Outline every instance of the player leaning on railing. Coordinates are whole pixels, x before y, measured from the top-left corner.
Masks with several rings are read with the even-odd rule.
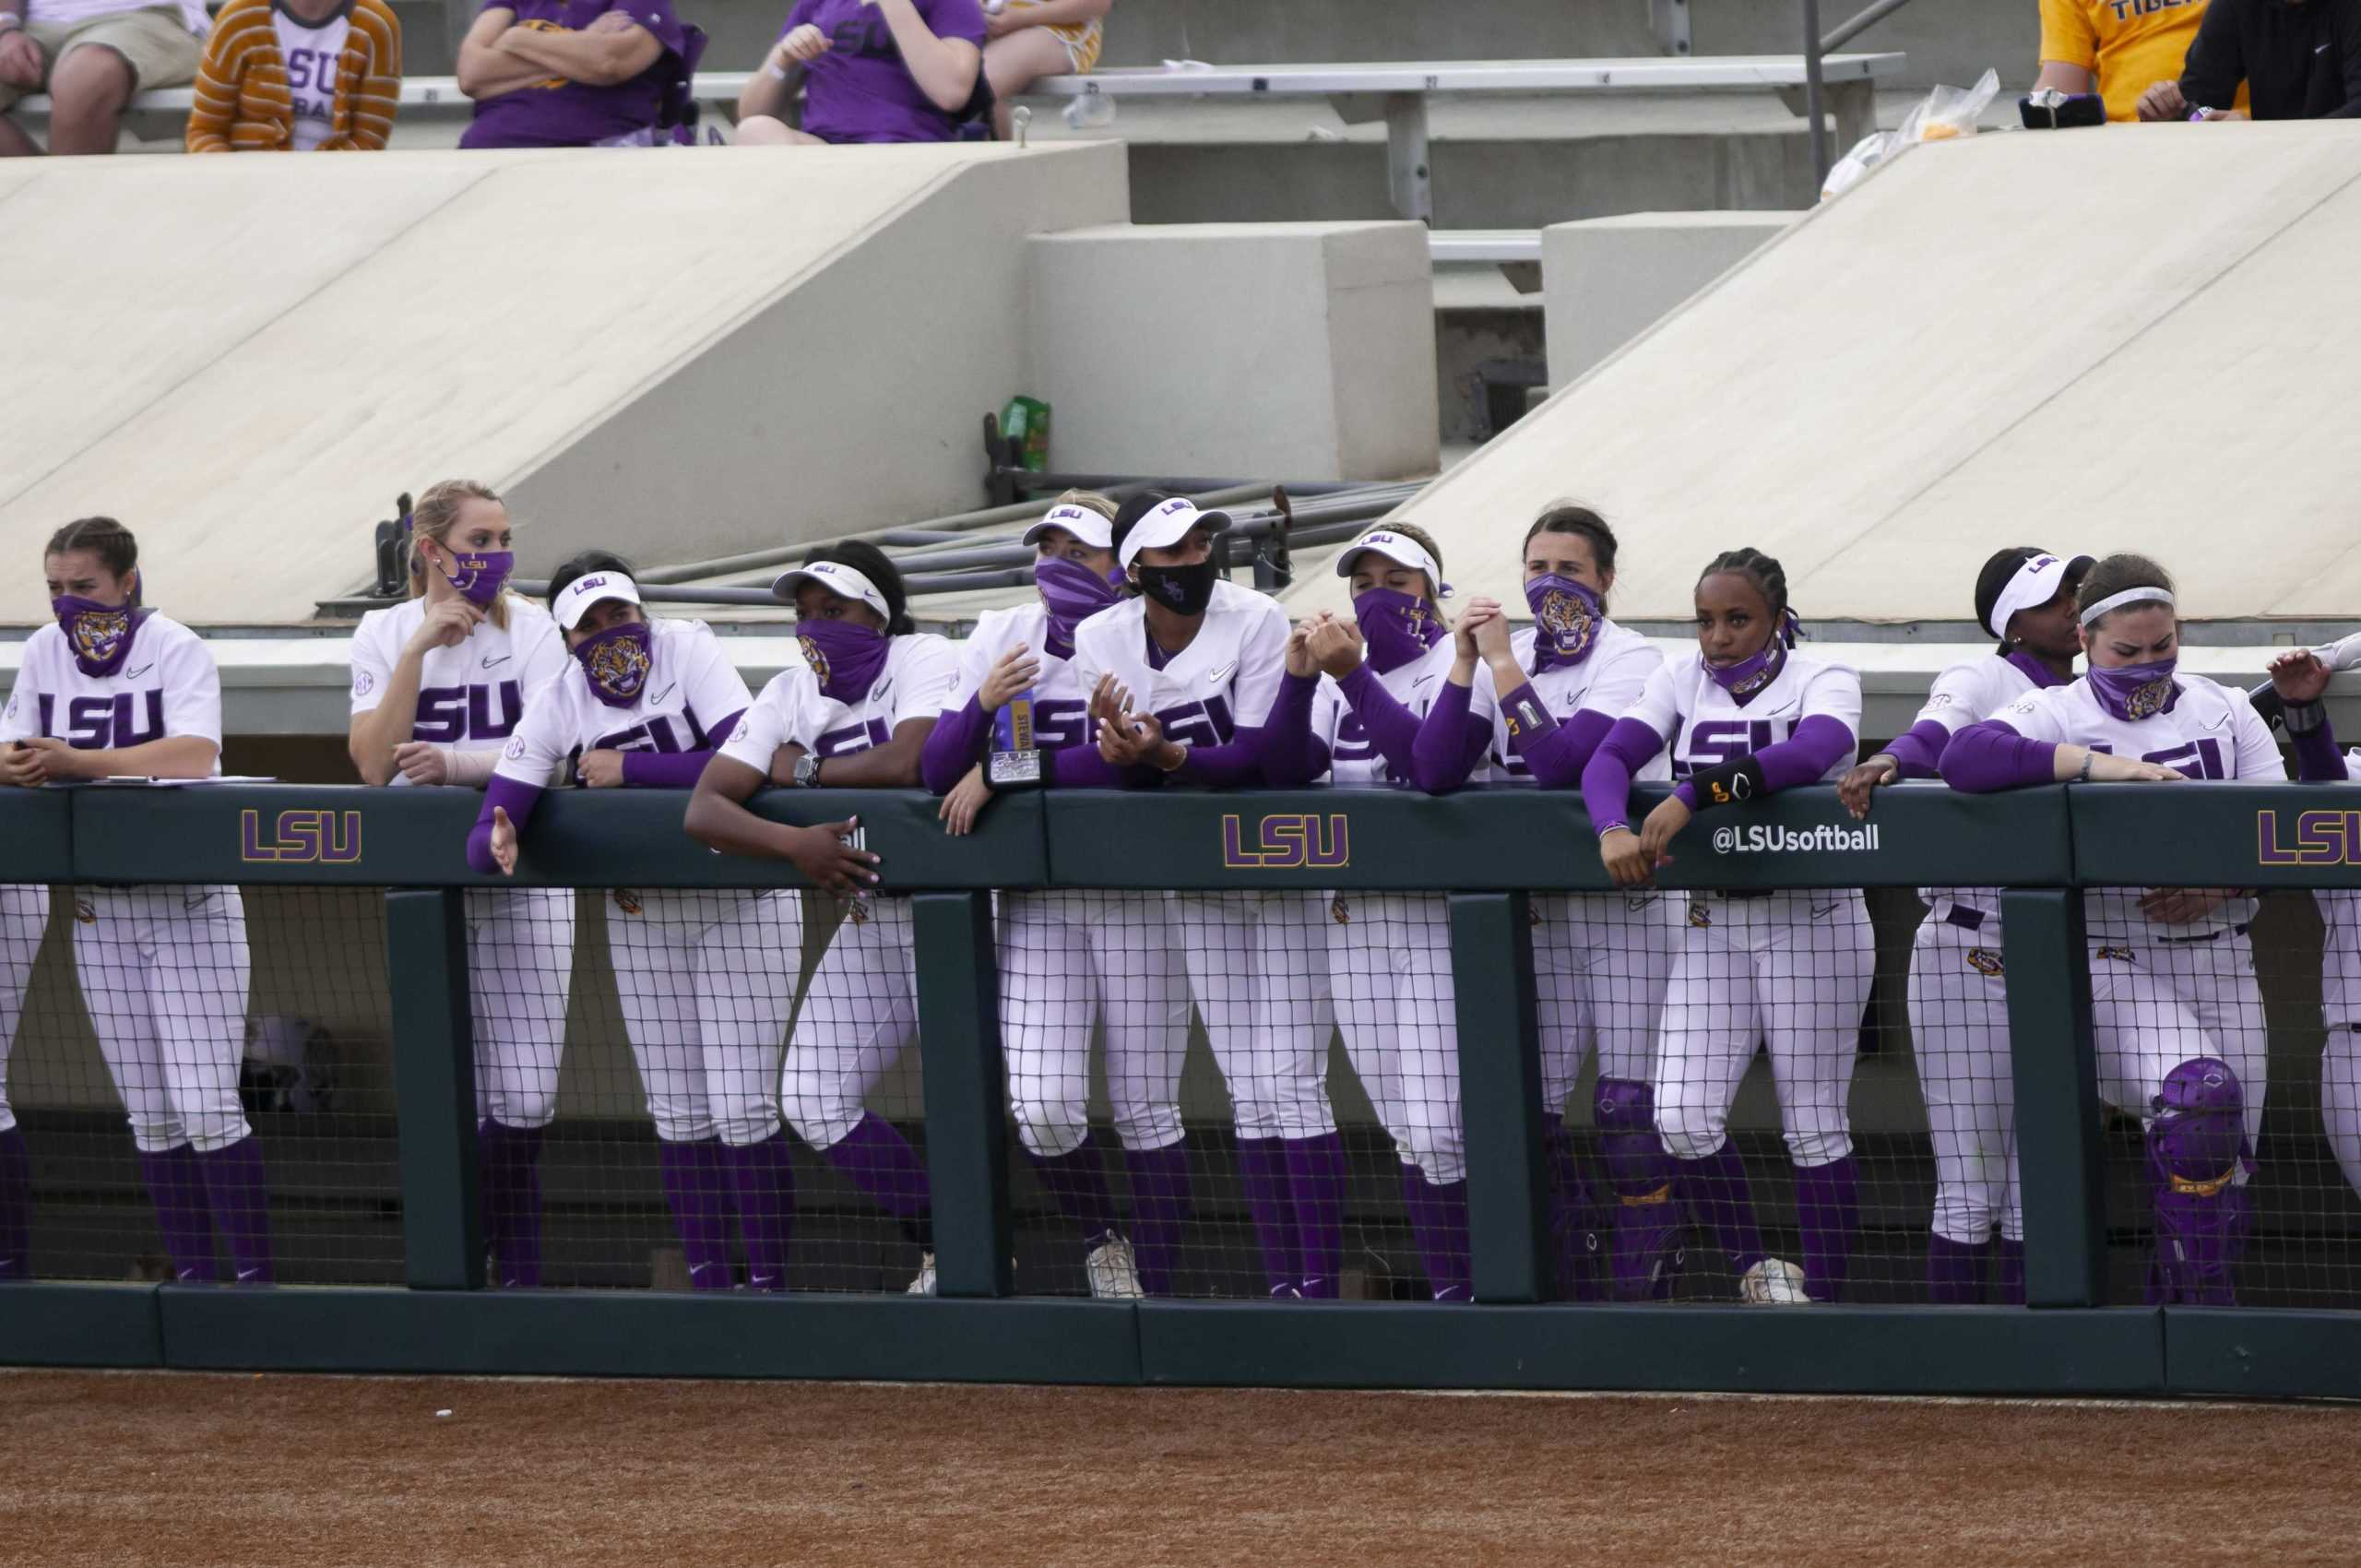
[[[1681,1261],[1681,1221],[1672,1189],[1673,1172],[1655,1125],[1655,1063],[1679,899],[1644,886],[1612,894],[1535,894],[1531,903],[1545,1130],[1561,1286],[1575,1300],[1598,1293],[1595,1251],[1604,1228],[1608,1255],[1608,1287],[1619,1300],[1668,1295]],[[1460,623],[1455,657],[1426,730],[1479,724],[1495,780],[1573,789],[1597,746],[1666,660],[1648,639],[1608,619],[1608,595],[1615,578],[1616,536],[1595,510],[1561,501],[1544,509],[1521,545],[1525,598],[1536,624],[1513,634],[1497,600],[1474,599]],[[1594,1111],[1612,1200],[1604,1218],[1595,1211],[1562,1111],[1593,1040],[1600,1057]],[[1638,782],[1668,780],[1670,759],[1659,754],[1639,768]]]
[[[1728,1253],[1744,1301],[1759,1304],[1835,1300],[1845,1280],[1859,1204],[1847,1102],[1872,971],[1872,935],[1861,895],[1850,890],[1691,892],[1670,973],[1655,1087],[1657,1123],[1695,1219]],[[1780,563],[1748,548],[1712,560],[1694,588],[1699,652],[1658,670],[1585,766],[1582,784],[1606,868],[1621,887],[1643,887],[1669,858],[1665,847],[1702,809],[1841,777],[1855,758],[1862,697],[1857,672],[1792,651],[1797,627]],[[1760,1038],[1768,1041],[1787,1149],[1795,1165],[1803,1268],[1764,1253],[1741,1159],[1726,1131],[1729,1108]],[[1631,774],[1669,745],[1677,787],[1634,833],[1627,819]]]
[[[1312,962],[1323,916],[1311,894],[1277,892],[1124,894],[1119,902],[1122,941],[1168,945],[1177,926],[1190,986],[1232,1100],[1240,1174],[1261,1248],[1267,1289],[1274,1297],[1334,1297],[1339,1293],[1345,1162],[1323,1075],[1333,1021],[1324,965]],[[1284,614],[1271,599],[1225,581],[1212,552],[1227,515],[1201,512],[1187,499],[1147,494],[1125,502],[1111,534],[1132,598],[1084,622],[1074,634],[1077,676],[1091,695],[1101,754],[1112,765],[1216,789],[1301,776],[1301,757],[1272,760],[1271,748],[1307,739],[1311,682],[1283,684],[1290,633]],[[1155,1090],[1177,1105],[1178,1076]]]
[[[514,529],[503,501],[487,487],[466,480],[430,486],[407,519],[408,600],[364,614],[352,638],[349,753],[362,779],[371,784],[484,786],[523,716],[525,699],[569,669],[565,641],[545,609],[508,591]],[[536,1287],[541,1275],[540,1147],[555,1111],[575,934],[575,895],[564,888],[469,890],[465,899],[477,1093],[480,1181],[486,1240],[497,1283],[509,1289]]]
[[[1347,1056],[1400,1157],[1402,1194],[1434,1300],[1472,1300],[1465,1153],[1447,907],[1440,893],[1326,893],[1328,978]],[[1490,731],[1489,696],[1458,726],[1422,730],[1456,653],[1438,600],[1445,594],[1440,550],[1422,529],[1382,524],[1356,539],[1338,558],[1337,575],[1350,578],[1354,615],[1350,624],[1322,612],[1299,625],[1288,647],[1287,685],[1318,683],[1311,704],[1311,751],[1299,778],[1274,778],[1275,784],[1308,782],[1323,775],[1335,785],[1413,787],[1439,793],[1459,787],[1483,754]]]
[[[2001,1301],[2021,1304],[2024,1298],[2023,1206],[2018,1173],[1999,888],[1921,888],[1928,912],[1915,934],[1906,1004],[1916,1063],[1938,1171],[1928,1264],[1929,1299],[1941,1305],[1983,1301],[1996,1223],[1999,1230],[1998,1288]],[[2069,683],[2081,645],[2074,594],[2093,561],[2020,546],[1998,552],[1981,568],[1974,595],[1978,622],[2000,642],[1995,651],[1945,668],[1909,731],[1848,772],[1838,790],[1856,818],[1868,817],[1872,790],[1901,778],[1934,778],[1952,734],[1997,714],[2031,692]]]
[[[851,541],[817,550],[774,583],[774,592],[795,602],[802,661],[772,679],[698,782],[686,824],[689,834],[725,852],[794,859],[826,890],[839,895],[843,917],[807,987],[780,1078],[781,1105],[794,1132],[895,1218],[922,1256],[909,1293],[932,1294],[935,1288],[930,1191],[924,1168],[901,1133],[864,1103],[916,1033],[915,931],[908,896],[874,891],[873,858],[845,844],[821,849],[816,871],[809,856],[814,830],[784,828],[757,819],[742,802],[766,782],[807,787],[908,789],[920,783],[922,750],[956,678],[956,654],[943,637],[914,632],[899,572],[874,545]],[[819,833],[851,835],[849,820]]]
[[[81,991],[105,1062],[127,1111],[135,1145],[175,1276],[184,1282],[216,1279],[215,1235],[226,1243],[236,1283],[269,1283],[273,1276],[264,1161],[238,1097],[251,965],[242,897],[234,885],[77,888],[75,960]],[[219,773],[221,715],[219,673],[205,643],[181,624],[142,607],[136,539],[113,518],[89,517],[58,530],[44,550],[44,569],[56,623],[30,634],[0,728],[0,782],[27,788],[121,776],[199,779]],[[0,1022],[13,1039],[27,975],[47,909],[44,889],[9,888],[0,905]],[[21,1259],[21,1224],[0,1211],[0,1251],[13,1244]],[[0,1192],[11,1186],[6,1148],[0,1146]]]
[[[2156,1240],[2147,1284],[2150,1301],[2230,1304],[2248,1220],[2247,1185],[2264,1099],[2265,1019],[2248,934],[2255,900],[2225,889],[2095,890],[2086,897],[2094,1029],[2102,1098],[2145,1122]],[[1940,766],[1952,788],[1979,792],[2065,781],[2285,778],[2284,766],[2268,731],[2242,693],[2176,670],[2180,635],[2171,578],[2158,564],[2135,554],[2103,558],[2083,576],[2076,602],[2088,669],[2082,680],[2034,691],[1952,737]]]
[[[800,950],[800,902],[793,894],[611,888],[605,921],[623,1020],[658,1141],[663,1186],[681,1240],[692,1289],[730,1288],[730,1214],[734,1206],[753,1289],[783,1289],[793,1198],[789,1156],[775,1098],[779,1044],[790,1002],[792,968],[774,956]],[[467,851],[477,871],[514,874],[520,836],[548,779],[562,767],[589,788],[684,788],[695,782],[718,738],[730,732],[751,698],[712,631],[700,622],[647,619],[627,562],[594,550],[564,564],[551,578],[550,607],[573,659],[534,698],[498,765]]]
[[[997,931],[1002,1037],[1018,1140],[1043,1185],[1081,1236],[1091,1294],[1111,1299],[1169,1294],[1188,1185],[1184,1132],[1173,1092],[1186,1051],[1188,1002],[1179,966],[1169,947],[1127,930],[1120,894],[1081,890],[1002,893]],[[1121,786],[1128,778],[1098,754],[1073,654],[1078,625],[1121,600],[1123,578],[1112,549],[1113,502],[1087,493],[1067,492],[1023,538],[1036,552],[1036,601],[982,614],[962,650],[959,682],[921,755],[927,787],[946,798],[940,812],[949,833],[965,835],[997,788]],[[1087,1116],[1094,1022],[1105,1023],[1107,1091],[1134,1201],[1129,1238],[1121,1229]]]

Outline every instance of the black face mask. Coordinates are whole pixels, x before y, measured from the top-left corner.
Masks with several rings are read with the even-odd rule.
[[[1141,564],[1136,568],[1138,584],[1145,596],[1180,615],[1191,618],[1204,613],[1210,602],[1218,573],[1215,563],[1210,559],[1198,564],[1180,566],[1157,566]]]

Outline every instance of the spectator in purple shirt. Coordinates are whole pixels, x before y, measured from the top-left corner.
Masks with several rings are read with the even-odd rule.
[[[986,25],[979,0],[797,0],[777,44],[738,101],[737,141],[742,145],[940,142],[953,139],[978,89]],[[785,123],[800,69],[808,84],[801,131]]]
[[[459,88],[476,101],[474,119],[460,141],[463,148],[653,146],[669,57],[678,58],[683,46],[683,30],[668,0],[487,0],[461,45],[456,69]]]

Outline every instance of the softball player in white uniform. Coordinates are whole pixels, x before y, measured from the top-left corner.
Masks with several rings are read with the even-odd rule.
[[[1928,912],[1915,934],[1906,1003],[1916,1064],[1929,1123],[1938,1176],[1927,1265],[1929,1299],[1940,1305],[1982,1302],[1995,1226],[1999,1228],[1998,1290],[2002,1301],[2022,1304],[2024,1295],[2022,1194],[2019,1185],[1999,888],[1921,888]],[[1847,774],[1839,792],[1857,818],[1867,818],[1872,789],[1900,778],[1938,778],[1940,757],[1954,731],[1987,719],[2031,692],[2068,683],[2080,644],[2073,593],[2092,558],[2066,559],[2030,546],[1999,551],[1985,564],[1976,588],[1977,618],[2000,642],[1996,653],[1954,664],[1940,672],[1911,729]]]
[[[497,495],[470,481],[446,481],[426,491],[410,516],[411,597],[399,605],[365,613],[352,637],[350,751],[362,778],[371,784],[482,786],[524,715],[524,699],[570,668],[564,637],[545,610],[505,590],[513,563],[511,521]],[[538,1286],[541,1266],[540,1157],[544,1130],[554,1118],[575,933],[575,897],[568,889],[470,890],[466,896],[482,1211],[495,1281],[504,1289]]]
[[[1177,921],[1190,986],[1232,1101],[1240,1169],[1272,1296],[1322,1298],[1337,1295],[1342,1260],[1343,1152],[1323,1079],[1332,1022],[1323,908],[1308,892],[1125,895],[1116,940],[1135,944],[1167,944]],[[1267,748],[1282,737],[1300,753],[1309,737],[1310,679],[1282,690],[1290,630],[1275,601],[1225,581],[1211,552],[1226,515],[1200,512],[1185,499],[1146,495],[1126,502],[1112,530],[1119,562],[1136,595],[1078,626],[1074,660],[1081,684],[1093,695],[1102,756],[1120,767],[1161,770],[1179,781],[1221,789],[1264,779]],[[1306,778],[1299,754],[1269,778]]]
[[[801,938],[801,902],[785,893],[613,888],[607,902],[609,942],[625,1025],[659,1143],[660,1170],[694,1289],[730,1289],[730,1213],[734,1206],[751,1289],[783,1290],[793,1208],[792,1173],[773,1091]],[[564,764],[589,788],[693,786],[717,741],[737,725],[751,698],[712,632],[700,622],[647,619],[626,564],[599,552],[566,564],[552,579],[552,610],[572,649],[569,668],[530,697],[525,719],[501,755],[469,853],[478,870],[515,871],[517,835],[548,779]]]
[[[2156,1229],[2147,1291],[2151,1301],[2229,1305],[2247,1222],[2246,1191],[2265,1093],[2265,1022],[2248,933],[2255,900],[2218,889],[2094,890],[2084,898],[2101,1095],[2112,1105],[2144,1118]],[[2092,566],[2077,600],[2089,667],[2083,679],[2025,695],[1987,722],[1961,730],[1942,756],[1942,774],[1954,788],[1981,791],[2070,779],[2285,778],[2284,765],[2268,731],[2243,694],[2176,671],[2179,636],[2170,577],[2152,560],[2117,554]]]
[[[1655,1128],[1654,1062],[1679,915],[1678,899],[1651,888],[1608,894],[1537,895],[1531,900],[1545,1123],[1561,1289],[1575,1300],[1600,1294],[1596,1251],[1608,1253],[1605,1288],[1622,1300],[1667,1295],[1679,1266],[1681,1225],[1672,1189],[1673,1172]],[[1586,507],[1558,503],[1535,521],[1523,545],[1525,597],[1536,624],[1512,634],[1495,600],[1472,600],[1450,683],[1471,686],[1494,711],[1489,775],[1496,781],[1572,789],[1597,745],[1666,661],[1655,645],[1606,615],[1618,541],[1602,517]],[[1612,1198],[1604,1218],[1595,1213],[1562,1111],[1593,1044],[1600,1061],[1593,1109]],[[1659,754],[1637,770],[1640,782],[1669,781],[1670,759]]]
[[[242,898],[235,886],[78,887],[75,963],[102,1056],[123,1100],[170,1258],[179,1279],[268,1283],[273,1277],[264,1162],[238,1098],[250,968]],[[208,648],[183,624],[139,606],[136,540],[113,518],[85,518],[50,540],[44,564],[57,622],[31,633],[0,728],[0,780],[24,787],[125,776],[201,778],[218,775],[221,736],[219,676]],[[19,892],[9,902],[10,968],[24,958],[35,899]],[[216,1233],[229,1252],[231,1275],[216,1276]]]
[[[1019,1141],[1041,1182],[1082,1236],[1091,1293],[1109,1300],[1169,1292],[1188,1177],[1176,1091],[1186,1051],[1188,999],[1179,968],[1166,945],[1123,942],[1120,895],[1084,891],[1002,893],[997,931],[1002,1039]],[[1121,576],[1113,571],[1110,512],[1064,500],[1026,532],[1025,542],[1038,548],[1038,602],[983,614],[962,648],[959,682],[921,757],[929,788],[948,796],[943,813],[952,833],[965,832],[990,791],[981,761],[988,752],[1038,749],[1047,787],[1120,786],[1091,740],[1087,696],[1073,663],[1073,638],[1081,623],[1121,599]],[[1091,1035],[1097,1019],[1106,1024],[1106,1078],[1112,1118],[1124,1150],[1134,1210],[1131,1236],[1121,1230],[1088,1121]],[[1026,714],[1026,732],[1019,736],[1013,715]]]
[[[1696,1218],[1728,1253],[1743,1300],[1758,1304],[1835,1300],[1842,1288],[1857,1219],[1857,1180],[1846,1104],[1873,968],[1872,934],[1859,893],[1851,890],[1691,895],[1669,979],[1655,1087],[1658,1127]],[[1857,672],[1790,651],[1795,625],[1779,563],[1749,549],[1716,556],[1696,587],[1700,653],[1658,671],[1585,767],[1584,788],[1607,867],[1623,887],[1652,877],[1666,845],[1701,807],[1843,776],[1855,760],[1862,693]],[[1726,1130],[1728,1110],[1759,1039],[1767,1040],[1788,1152],[1796,1168],[1803,1267],[1764,1253],[1742,1165]],[[1669,744],[1677,788],[1634,835],[1626,819],[1630,772]]]
[[[798,603],[797,633],[806,664],[787,669],[768,683],[719,754],[766,779],[809,787],[908,787],[920,781],[919,755],[957,678],[957,655],[945,638],[908,631],[898,575],[874,548],[844,545],[780,576],[773,591]],[[908,897],[863,891],[843,901],[843,918],[810,981],[788,1046],[779,1089],[784,1114],[794,1132],[895,1218],[922,1254],[910,1293],[932,1294],[934,1279],[930,1194],[925,1170],[905,1137],[864,1102],[916,1033],[914,930]]]
[[[1347,1052],[1401,1158],[1404,1200],[1435,1301],[1472,1300],[1455,1014],[1447,903],[1442,894],[1334,892],[1328,897],[1327,974]],[[1344,787],[1414,787],[1440,793],[1464,783],[1490,734],[1490,699],[1461,689],[1457,726],[1437,725],[1427,756],[1415,755],[1456,653],[1436,601],[1446,589],[1432,542],[1415,529],[1381,526],[1361,535],[1339,556],[1337,572],[1352,580],[1354,623],[1320,616],[1299,630],[1322,674],[1311,702],[1311,738],[1330,782]]]

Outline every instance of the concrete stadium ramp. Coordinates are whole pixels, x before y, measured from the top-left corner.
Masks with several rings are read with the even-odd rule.
[[[451,475],[481,478],[509,493],[528,570],[599,543],[661,561],[727,553],[967,508],[979,496],[979,417],[1017,390],[1027,371],[1025,237],[1128,216],[1121,147],[671,150],[635,156],[602,152],[425,153],[349,159],[78,159],[0,173],[0,332],[12,346],[0,416],[0,621],[41,620],[38,547],[57,525],[88,513],[117,515],[140,533],[153,603],[196,622],[288,623],[368,580],[372,526],[398,493]]]
[[[1751,544],[1780,558],[1807,620],[1966,621],[1974,571],[1994,548],[2015,543],[2151,552],[2178,573],[2187,614],[2223,620],[2361,614],[2361,446],[2350,431],[2361,391],[2361,317],[2339,307],[2361,232],[2361,131],[2324,123],[2127,127],[2058,135],[1999,135],[1917,148],[1758,253],[1411,501],[1396,515],[1435,532],[1460,592],[1494,595],[1523,615],[1517,553],[1525,526],[1554,497],[1578,497],[1605,512],[1624,541],[1614,611],[1625,620],[1685,620],[1697,571],[1718,550]],[[1345,596],[1323,563],[1308,561],[1293,600],[1304,608],[1340,606]]]

